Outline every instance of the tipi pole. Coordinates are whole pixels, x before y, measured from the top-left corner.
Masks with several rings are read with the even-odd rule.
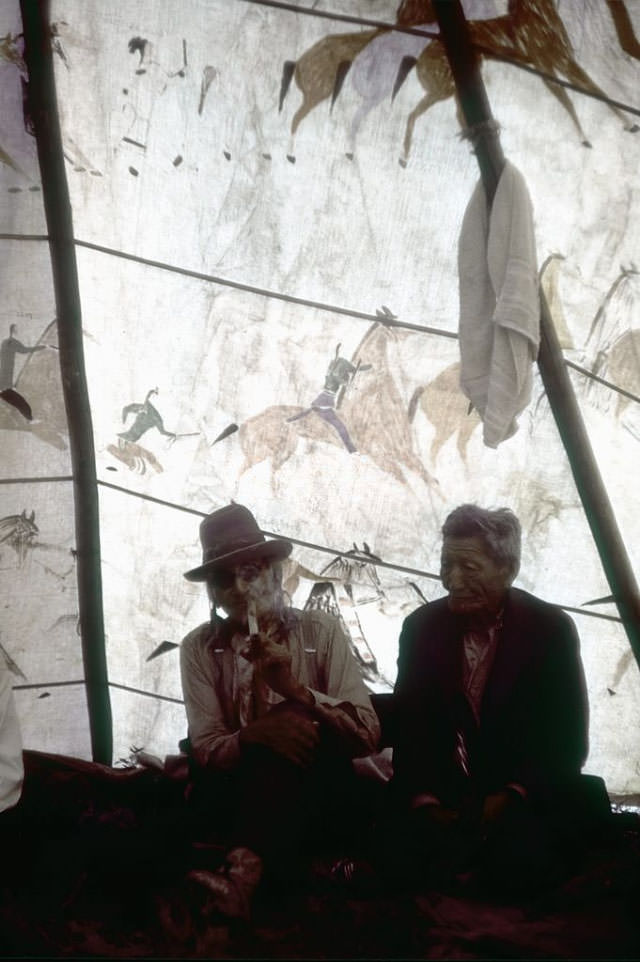
[[[20,0],[25,42],[25,55],[29,76],[27,103],[36,137],[48,234],[56,304],[62,386],[68,425],[73,478],[79,618],[93,760],[105,764],[112,763],[112,724],[106,664],[99,540],[99,510],[93,434],[84,362],[81,311],[72,219],[56,97],[48,0]]]
[[[551,409],[569,460],[575,483],[614,599],[637,662],[640,667],[640,597],[637,584],[588,436],[565,363],[557,335],[544,293],[541,288],[541,343],[538,358],[538,365]],[[460,0],[431,0],[456,88],[460,109],[467,126],[474,134],[475,149],[488,203],[492,202],[505,160],[500,143],[497,126],[492,115],[480,69],[479,59],[472,45],[469,31]]]

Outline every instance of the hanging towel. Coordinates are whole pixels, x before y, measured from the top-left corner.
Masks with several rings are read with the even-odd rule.
[[[532,204],[523,175],[507,161],[498,184],[489,216],[482,180],[477,184],[464,215],[458,250],[460,313],[461,388],[483,419],[483,437],[485,445],[494,448],[517,431],[516,417],[530,401],[532,382],[532,364],[538,352],[540,311]]]

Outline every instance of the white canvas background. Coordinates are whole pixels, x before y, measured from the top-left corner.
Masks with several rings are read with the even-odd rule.
[[[289,127],[302,98],[294,82],[278,111],[282,66],[328,35],[365,29],[237,0],[139,1],[122,6],[95,0],[54,0],[51,15],[57,27],[56,79],[76,237],[86,365],[98,469],[106,643],[114,720],[114,758],[126,757],[133,744],[159,754],[175,751],[186,725],[181,708],[177,648],[146,661],[162,640],[174,643],[208,614],[203,591],[183,581],[181,572],[198,563],[197,525],[201,515],[234,499],[251,507],[263,529],[326,549],[322,554],[297,545],[292,558],[317,575],[336,553],[366,544],[382,561],[437,575],[440,527],[448,511],[463,501],[512,506],[524,524],[523,562],[517,585],[572,609],[610,594],[539,376],[517,434],[494,451],[483,446],[480,429],[455,384],[458,344],[454,338],[407,328],[373,328],[376,313],[388,309],[402,323],[456,334],[458,314],[456,247],[463,213],[479,174],[469,143],[460,137],[452,99],[437,104],[417,121],[410,155],[402,153],[407,116],[424,93],[413,70],[395,99],[381,98],[351,137],[353,118],[366,97],[367,50],[356,60],[331,111],[327,99],[307,115],[293,138]],[[640,134],[629,133],[605,104],[569,93],[591,147],[584,146],[567,113],[537,77],[493,61],[482,69],[505,154],[524,174],[533,200],[539,263],[557,254],[549,269],[551,305],[567,358],[589,369],[604,354],[610,361],[600,372],[636,395],[640,390],[637,354],[611,350],[636,329]],[[639,791],[638,670],[619,624],[593,615],[617,616],[613,605],[600,604],[577,616],[592,708],[590,770],[604,775],[611,792]],[[637,402],[626,404],[572,370],[572,382],[633,566],[638,569],[638,516],[634,474],[640,430]],[[581,66],[615,99],[637,105],[639,64],[621,51],[605,4],[563,0],[557,5]],[[31,311],[34,323],[19,322],[33,341],[53,316],[45,246],[2,241],[6,326],[17,311]],[[420,602],[403,575],[380,568],[384,594],[363,603],[360,620],[386,683],[393,681],[397,636],[403,617]],[[9,144],[30,174],[22,179],[4,164],[0,204],[8,233],[43,231],[31,141],[15,121]],[[359,450],[353,453],[313,413],[286,428],[286,415],[309,406],[339,345],[340,356],[361,364],[339,411]],[[2,431],[8,479],[46,474],[68,473],[65,451],[24,432]],[[131,427],[149,391],[171,439],[151,426],[127,454],[117,436]],[[394,22],[396,4],[390,0],[341,4],[341,12]],[[465,4],[472,19],[505,14],[505,3]],[[35,600],[33,615],[11,615],[16,638],[40,618]],[[78,651],[67,637],[68,678],[77,672]],[[17,92],[5,79],[2,95],[17,117]],[[293,596],[303,605],[314,581],[302,577]],[[87,737],[62,744],[72,754],[87,752]],[[428,597],[438,596],[437,581],[421,579]],[[23,510],[14,494],[5,511]],[[71,504],[56,509],[70,524]],[[56,542],[65,547],[73,537],[65,530]],[[6,76],[17,78],[16,67],[0,65]],[[240,430],[215,442],[231,423]],[[639,33],[636,5],[627,4]],[[34,748],[38,728],[27,723]]]

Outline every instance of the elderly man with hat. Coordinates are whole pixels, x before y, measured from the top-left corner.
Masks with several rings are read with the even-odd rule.
[[[378,719],[338,619],[318,610],[297,611],[287,604],[282,586],[282,562],[290,553],[293,545],[285,539],[266,540],[249,509],[233,503],[208,515],[199,526],[204,563],[184,575],[190,581],[205,582],[212,608],[212,619],[188,634],[181,645],[181,673],[194,767],[193,807],[213,825],[223,820],[231,845],[224,867],[216,873],[195,871],[191,876],[210,890],[214,907],[227,915],[247,915],[251,895],[263,872],[282,882],[293,882],[304,868],[304,843],[310,834],[343,810],[355,779],[350,759],[374,752],[379,738]]]

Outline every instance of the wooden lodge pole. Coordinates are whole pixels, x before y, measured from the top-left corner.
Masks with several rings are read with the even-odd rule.
[[[611,591],[637,662],[640,667],[640,597],[636,580],[587,433],[568,372],[544,292],[540,289],[541,311],[540,323],[541,335],[538,364],[548,400],[567,454],[574,479]],[[479,57],[474,49],[460,0],[431,0],[455,84],[461,113],[472,134],[481,175],[489,205],[493,199],[505,161],[500,143],[497,125],[494,120],[481,74]]]

